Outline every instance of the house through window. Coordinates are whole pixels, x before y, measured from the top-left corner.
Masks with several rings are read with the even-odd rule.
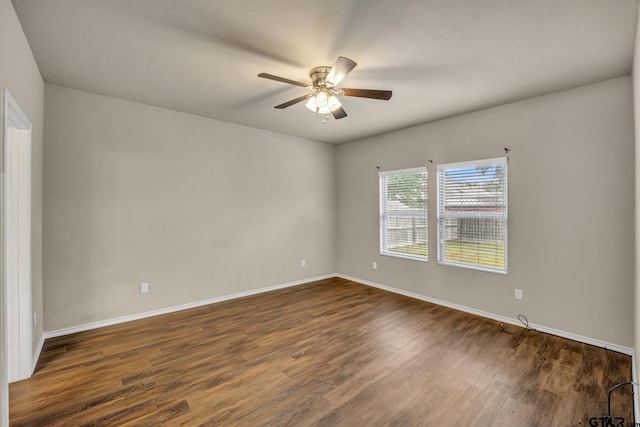
[[[502,273],[507,273],[507,157],[459,163],[438,165],[438,263]]]

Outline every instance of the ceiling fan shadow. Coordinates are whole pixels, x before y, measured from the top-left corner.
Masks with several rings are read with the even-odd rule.
[[[260,94],[241,98],[234,102],[227,104],[227,108],[237,108],[239,109],[251,107],[255,107],[256,105],[265,104],[271,105],[275,99],[276,103],[281,95],[283,100],[291,93],[291,88],[285,86],[261,92]]]
[[[446,64],[419,64],[417,65],[396,65],[372,67],[362,67],[360,70],[360,77],[369,77],[378,80],[392,81],[399,79],[403,81],[415,79],[422,79],[426,76],[436,76],[451,73],[454,68],[460,65]]]
[[[207,2],[182,2],[181,7],[184,13],[176,14],[160,8],[150,11],[146,8],[136,7],[131,7],[128,13],[136,15],[136,19],[156,27],[161,32],[170,31],[185,37],[205,43],[209,43],[227,47],[231,50],[239,51],[251,55],[297,67],[303,67],[307,65],[291,59],[297,57],[291,49],[283,47],[281,42],[263,32],[259,32],[251,25],[239,25],[222,19],[217,12],[215,4]]]
[[[305,67],[302,63],[292,60],[291,57],[283,55],[280,52],[287,50],[274,48],[279,44],[270,40],[262,34],[249,35],[244,32],[234,31],[233,27],[220,31],[219,27],[215,32],[190,25],[184,22],[175,22],[170,25],[175,30],[185,35],[193,37],[205,42],[220,44],[232,49],[240,51],[274,61],[297,67]]]
[[[332,56],[338,52],[345,52],[345,46],[352,38],[354,31],[357,27],[357,23],[362,17],[367,8],[366,0],[354,0],[349,2],[341,2],[336,4],[332,14],[331,25],[332,29],[327,35],[328,56]]]

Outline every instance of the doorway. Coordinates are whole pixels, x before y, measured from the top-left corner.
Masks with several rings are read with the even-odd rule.
[[[32,372],[31,267],[31,141],[32,127],[31,122],[5,87],[4,91],[3,138],[3,160],[2,235],[4,273],[2,278],[4,297],[5,347],[6,377],[9,383],[29,378]]]

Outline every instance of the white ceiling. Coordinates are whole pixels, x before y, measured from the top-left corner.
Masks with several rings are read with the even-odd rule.
[[[637,19],[638,0],[182,0],[12,0],[45,82],[319,141],[341,143],[492,106],[630,74]],[[340,99],[349,117],[322,124],[321,116],[306,109],[303,102],[280,111],[272,107],[306,93],[306,89],[256,77],[261,71],[305,82],[312,67],[323,65],[331,66],[339,55],[351,58],[360,64],[343,80],[341,87],[393,90],[393,99],[385,101],[346,97]]]

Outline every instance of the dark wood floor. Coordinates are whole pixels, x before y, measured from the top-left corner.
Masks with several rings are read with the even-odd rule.
[[[616,383],[630,380],[630,357],[621,354],[529,330],[516,335],[503,334],[497,322],[335,278],[227,302],[47,340],[35,373],[31,379],[10,385],[10,417],[12,426],[158,425],[297,426],[589,426],[589,418],[607,415],[607,390]],[[626,387],[614,393],[614,414],[632,423],[632,396]]]

